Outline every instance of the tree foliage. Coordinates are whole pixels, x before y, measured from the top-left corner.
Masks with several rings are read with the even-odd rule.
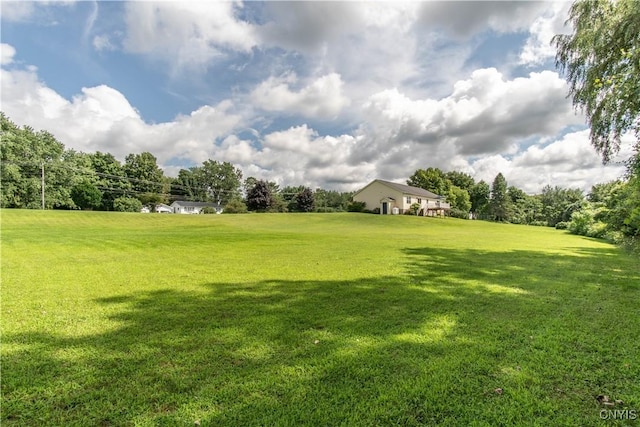
[[[27,126],[20,128],[6,117],[4,113],[0,113],[1,148],[0,159],[2,164],[0,175],[2,190],[0,197],[0,207],[11,208],[25,208],[34,209],[41,208],[42,202],[42,176],[44,171],[45,203],[45,208],[57,208],[70,209],[76,207],[70,195],[71,188],[75,184],[72,180],[75,167],[74,163],[65,165],[65,160],[70,160],[65,154],[64,145],[55,139],[53,135],[45,131],[37,132]]]
[[[224,207],[223,212],[225,214],[239,214],[248,212],[247,205],[243,201],[238,198],[230,200]]]
[[[552,41],[557,46],[556,65],[565,72],[574,106],[585,112],[589,126],[591,142],[606,163],[619,150],[621,138],[628,131],[635,132],[636,138],[640,139],[640,33],[640,3],[636,0],[576,0],[570,9],[568,22],[573,25],[573,35],[556,35]]]
[[[251,211],[265,212],[273,205],[273,198],[269,184],[263,180],[258,180],[249,191],[247,195],[247,208]]]
[[[180,169],[176,178],[174,178],[171,184],[171,194],[181,200],[192,201],[203,201],[207,200],[207,192],[205,187],[200,178],[200,174],[198,172],[199,167],[192,167],[188,169]]]
[[[571,220],[572,213],[582,208],[584,200],[584,196],[581,190],[577,189],[570,189],[562,188],[557,186],[553,187],[548,185],[543,188],[540,198],[543,208],[543,217],[549,226],[554,226],[560,222],[567,222]]]
[[[71,197],[76,206],[84,210],[91,210],[100,207],[102,200],[102,193],[92,183],[85,179],[74,186],[71,191]]]
[[[509,219],[511,203],[507,193],[507,182],[502,173],[498,173],[493,182],[491,189],[491,197],[490,202],[491,212],[495,221],[508,221]]]
[[[327,190],[319,188],[315,190],[314,195],[316,211],[321,212],[336,212],[347,211],[352,200],[353,192],[340,192],[333,190]]]
[[[120,212],[140,212],[142,208],[142,204],[140,200],[136,198],[130,197],[119,197],[114,200],[113,205],[113,210]]]
[[[489,184],[481,180],[472,187],[470,191],[471,211],[478,215],[483,216],[488,214],[491,190]]]
[[[309,188],[305,187],[297,194],[295,198],[297,210],[300,212],[310,212],[314,211],[315,207],[315,199],[313,191]]]
[[[228,162],[220,162],[213,160],[206,160],[201,167],[196,171],[200,176],[200,182],[206,189],[208,196],[208,200],[223,205],[227,204],[230,200],[240,195],[240,188],[242,180],[242,172],[238,169]]]
[[[458,171],[449,171],[445,173],[445,178],[449,180],[451,184],[465,190],[470,193],[471,189],[475,186],[475,181],[471,175]]]
[[[114,210],[114,203],[117,198],[130,196],[132,193],[132,186],[126,175],[122,165],[111,153],[104,153],[98,152],[89,155],[90,163],[90,168],[95,172],[96,178],[95,185],[103,194],[100,208],[103,210]]]
[[[124,171],[126,175],[131,181],[133,189],[136,193],[163,193],[163,179],[164,175],[162,171],[158,166],[156,157],[152,154],[148,152],[144,152],[139,154],[130,154],[125,157]]]
[[[442,170],[430,167],[429,168],[416,170],[407,181],[407,185],[425,189],[439,195],[447,196],[451,187],[451,183],[447,178]]]
[[[472,205],[468,191],[455,185],[451,185],[449,191],[447,199],[450,204],[452,209],[456,209],[464,213],[465,215],[469,213]]]

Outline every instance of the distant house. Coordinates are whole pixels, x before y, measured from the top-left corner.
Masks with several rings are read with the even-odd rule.
[[[170,207],[173,213],[180,214],[200,214],[204,208],[209,207],[215,209],[216,213],[222,213],[223,207],[217,203],[203,202],[181,201],[174,201]]]
[[[173,213],[173,210],[171,206],[162,203],[155,205],[155,212],[158,213]],[[152,208],[149,206],[143,206],[141,210],[142,213],[148,213],[152,212]]]
[[[412,205],[417,204],[420,206],[417,211],[417,215],[430,216],[434,216],[443,215],[450,210],[450,204],[446,202],[445,197],[417,187],[376,179],[354,194],[353,201],[365,203],[366,209],[374,211],[379,210],[379,214],[402,214],[408,211]]]
[[[156,204],[155,211],[158,213],[172,213],[173,211],[172,207],[168,205],[162,203],[157,205]]]

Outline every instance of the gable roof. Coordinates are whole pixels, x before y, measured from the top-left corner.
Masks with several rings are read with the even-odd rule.
[[[392,182],[379,179],[376,179],[360,190],[356,193],[354,195],[359,193],[369,186],[375,182],[378,182],[391,188],[402,193],[414,196],[419,196],[427,198],[436,199],[444,199],[445,197],[436,194],[427,190],[417,187]]]

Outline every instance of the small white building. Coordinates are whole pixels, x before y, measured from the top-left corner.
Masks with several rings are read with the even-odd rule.
[[[168,205],[162,203],[155,205],[155,213],[173,213],[173,209]],[[141,208],[141,213],[150,213],[153,211],[151,206],[146,205]]]
[[[158,213],[171,213],[173,212],[173,208],[172,210],[171,206],[161,203],[161,204],[156,205],[155,212]]]
[[[203,202],[181,201],[174,201],[170,207],[173,213],[180,214],[200,214],[205,207],[209,207],[215,209],[216,213],[219,214],[223,212],[223,207],[217,203]]]
[[[421,207],[417,210],[417,215],[428,216],[444,215],[446,211],[450,210],[450,204],[446,202],[446,198],[421,188],[411,186],[377,179],[373,181],[353,195],[353,200],[365,203],[367,209],[372,211],[378,209],[380,214],[402,214],[409,210],[412,205],[417,204]]]

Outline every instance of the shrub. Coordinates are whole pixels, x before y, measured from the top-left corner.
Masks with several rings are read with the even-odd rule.
[[[124,197],[119,197],[114,200],[113,205],[115,211],[124,212],[138,212],[142,209],[142,205],[141,201],[136,198]]]
[[[449,214],[451,217],[463,219],[468,219],[469,213],[466,211],[460,209],[454,208],[452,208]]]
[[[604,238],[607,232],[607,228],[608,228],[607,224],[599,221],[592,223],[588,226],[587,232],[587,236],[597,238]]]
[[[223,213],[230,214],[238,214],[247,213],[248,211],[246,204],[241,200],[237,199],[232,199],[234,200],[229,201],[225,207],[224,208]]]
[[[564,230],[568,228],[570,223],[568,222],[558,222],[555,226],[555,228],[560,230]]]
[[[366,202],[354,201],[348,205],[347,210],[350,212],[364,212],[366,207]]]
[[[102,201],[102,193],[94,185],[87,181],[83,181],[75,185],[71,190],[71,197],[74,203],[83,210],[91,210],[99,207]]]
[[[573,212],[571,217],[571,221],[568,228],[571,233],[586,236],[588,235],[589,226],[593,221],[593,213],[588,209],[582,209],[584,210]]]
[[[421,208],[421,205],[418,203],[413,203],[409,208],[408,210],[410,214],[415,215],[417,215]]]
[[[208,206],[206,206],[199,212],[202,214],[217,214],[217,212],[216,208]]]

